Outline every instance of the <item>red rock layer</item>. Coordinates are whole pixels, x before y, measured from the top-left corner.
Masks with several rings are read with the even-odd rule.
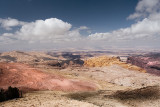
[[[95,90],[95,85],[92,83],[78,80],[70,79],[65,78],[61,76],[49,73],[44,72],[36,69],[24,64],[16,63],[0,63],[0,88],[8,88],[8,86],[17,87],[20,89],[24,90],[22,91],[39,90],[54,90],[71,91],[80,91]]]

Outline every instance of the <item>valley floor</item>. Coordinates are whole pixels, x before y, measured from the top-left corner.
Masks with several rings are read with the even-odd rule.
[[[0,106],[5,107],[65,107],[118,107],[159,107],[160,103],[159,90],[159,85],[160,77],[145,73],[140,72],[138,71],[134,71],[128,70],[117,65],[112,65],[114,66],[102,67],[96,67],[92,68],[86,67],[70,67],[63,69],[49,68],[45,69],[40,67],[37,67],[37,69],[41,69],[44,73],[45,72],[56,74],[65,77],[65,78],[81,80],[93,83],[98,87],[95,91],[61,91],[35,91],[24,94],[23,98],[15,99],[8,101],[2,102],[1,101]],[[121,99],[121,97],[115,97],[115,92],[120,91],[127,93],[129,94],[125,95],[126,96],[121,95],[119,95],[127,98]],[[141,89],[143,94],[152,93],[156,93],[156,95],[151,95],[144,97],[139,97],[137,93],[138,93]],[[146,88],[143,92],[143,87],[148,87],[150,88]],[[134,92],[131,91],[136,91]],[[134,93],[134,98],[133,96]]]

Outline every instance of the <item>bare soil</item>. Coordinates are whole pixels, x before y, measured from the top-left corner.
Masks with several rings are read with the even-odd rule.
[[[84,59],[87,57],[93,56],[96,54],[90,54],[88,53],[84,55],[82,53],[80,56],[76,53],[72,54],[68,53],[49,53],[49,54],[34,52],[29,53],[19,52],[15,52],[11,53],[3,53],[0,65],[0,88],[6,88],[9,86],[17,87],[27,92],[23,94],[23,98],[14,99],[9,101],[1,102],[0,105],[2,107],[65,107],[126,107],[159,107],[160,103],[160,99],[159,95],[160,91],[160,77],[147,73],[141,72],[137,69],[128,69],[116,63],[109,65],[111,66],[95,67],[79,66],[75,66],[57,67],[49,65],[51,60],[52,61],[57,58],[64,60],[68,58],[78,58],[80,57]],[[10,61],[10,63],[2,62],[4,60]],[[46,60],[48,64],[44,64]],[[15,59],[18,62],[14,62]],[[30,59],[32,61],[30,64]]]

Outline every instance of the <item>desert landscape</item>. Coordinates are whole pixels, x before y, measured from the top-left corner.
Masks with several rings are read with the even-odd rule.
[[[18,88],[22,93],[22,97],[6,101],[0,102],[0,106],[5,107],[59,107],[64,107],[62,106],[71,107],[159,107],[160,103],[159,91],[160,82],[159,84],[160,79],[159,74],[160,54],[147,52],[142,54],[138,53],[128,54],[130,52],[110,52],[106,51],[102,52],[98,51],[84,52],[86,51],[68,52],[44,52],[32,51],[28,52],[16,51],[12,51],[10,52],[2,52],[0,55],[0,88],[6,90],[9,86]]]
[[[0,0],[0,107],[160,107],[160,0]]]

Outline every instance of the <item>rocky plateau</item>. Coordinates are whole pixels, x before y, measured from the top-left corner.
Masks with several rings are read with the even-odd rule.
[[[159,95],[160,91],[159,63],[160,59],[160,54],[156,53],[141,54],[132,55],[128,52],[122,53],[100,52],[38,52],[29,52],[13,51],[11,52],[4,52],[0,54],[0,88],[7,89],[9,86],[16,87],[23,92],[23,97],[21,98],[0,102],[0,106],[5,107],[59,107],[121,107],[159,107],[160,103],[160,99]],[[126,62],[120,58],[127,59]]]

